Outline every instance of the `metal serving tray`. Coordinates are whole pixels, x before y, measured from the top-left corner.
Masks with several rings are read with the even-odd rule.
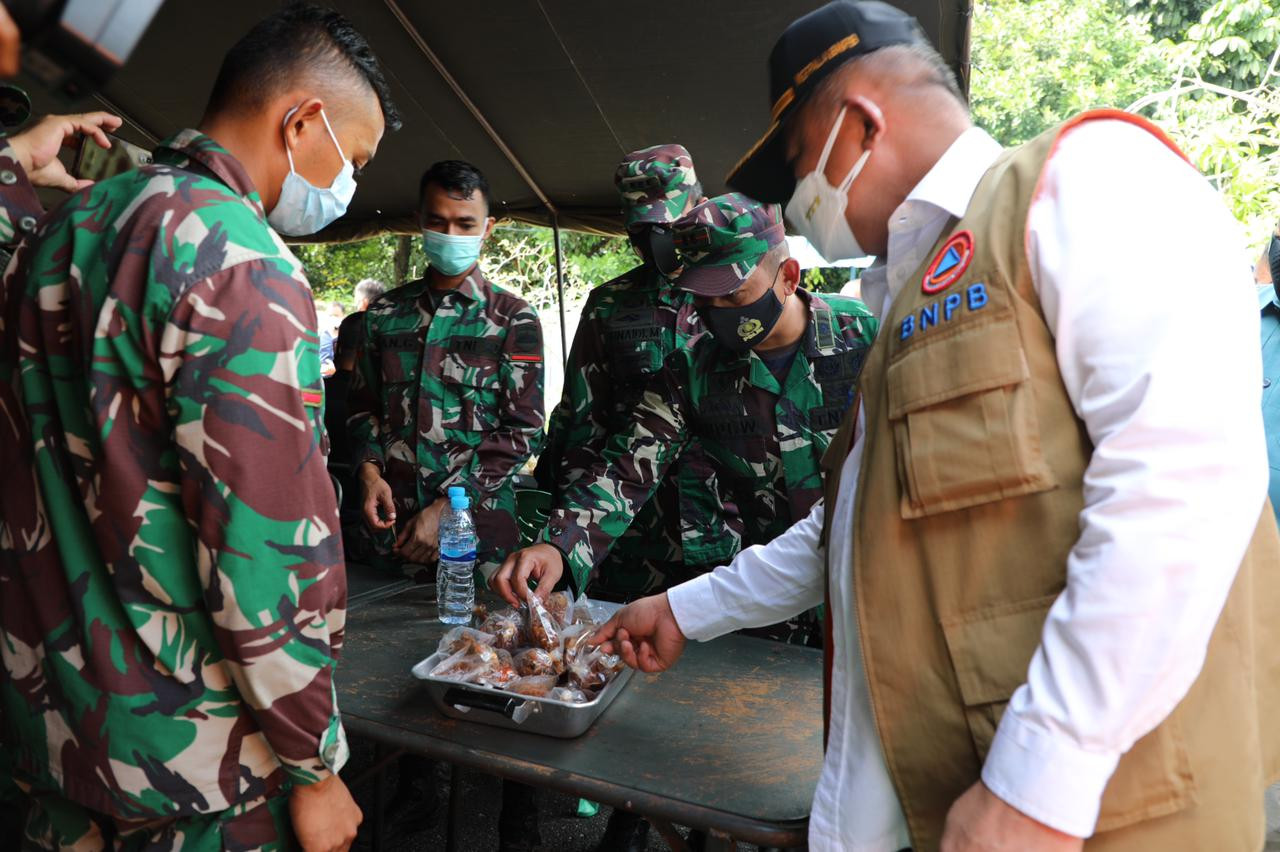
[[[545,698],[529,697],[482,685],[434,677],[429,674],[447,655],[437,652],[412,667],[412,674],[425,682],[433,703],[445,716],[504,728],[562,738],[572,738],[582,735],[615,699],[635,672],[628,667],[619,672],[591,702],[578,704]],[[611,615],[620,605],[593,601],[593,607]]]

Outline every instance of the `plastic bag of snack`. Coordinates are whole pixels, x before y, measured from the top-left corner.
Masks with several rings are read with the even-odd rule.
[[[505,687],[507,691],[531,697],[546,697],[555,688],[558,678],[555,674],[547,675],[518,677],[508,683]]]
[[[584,595],[578,598],[575,602],[572,610],[571,619],[571,624],[584,624],[592,626],[600,625],[608,620],[608,614],[600,608],[596,602],[591,600]]]
[[[568,668],[569,683],[588,693],[593,693],[603,688],[625,665],[620,657],[616,655],[602,653],[598,647],[577,656]]]
[[[557,670],[557,658],[552,652],[539,648],[526,648],[514,654],[514,663],[516,671],[521,677],[536,676],[557,675],[561,672]],[[564,668],[561,662],[560,669]]]
[[[554,620],[557,627],[562,628],[569,624],[574,606],[574,600],[571,592],[567,590],[551,594],[544,605]]]
[[[525,636],[521,616],[515,609],[506,609],[491,614],[480,624],[479,631],[495,636],[494,646],[515,653],[525,642]]]
[[[585,624],[573,624],[560,633],[563,663],[566,667],[583,652],[587,650],[586,640],[593,632],[595,627]]]
[[[549,693],[547,697],[554,700],[577,704],[588,703],[593,699],[580,689],[570,687],[557,687]]]
[[[496,640],[495,636],[467,626],[459,626],[448,631],[441,640],[438,647],[438,652],[451,655],[468,646],[466,639],[478,644],[486,646],[492,646]]]
[[[533,595],[529,599],[527,606],[528,616],[528,635],[531,646],[538,647],[548,651],[555,649],[559,646],[559,629],[553,617],[537,596]]]
[[[462,649],[438,663],[430,672],[430,676],[467,683],[476,682],[478,677],[488,668],[485,662],[478,656],[469,652],[469,649]]]
[[[490,654],[481,656],[484,661],[484,669],[477,675],[476,682],[480,684],[497,688],[504,688],[518,678],[512,655],[504,649],[497,649],[485,648]]]

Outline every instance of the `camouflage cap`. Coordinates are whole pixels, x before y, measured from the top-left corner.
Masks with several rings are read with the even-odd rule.
[[[625,227],[646,223],[669,224],[685,215],[703,194],[689,152],[681,145],[675,143],[654,146],[631,152],[620,163],[615,174],[615,184],[623,200]]]
[[[684,269],[676,281],[676,286],[702,296],[713,297],[729,295],[737,290],[771,249],[784,241],[785,236],[781,210],[777,204],[763,204],[739,193],[729,193],[703,201],[673,226],[675,247]]]

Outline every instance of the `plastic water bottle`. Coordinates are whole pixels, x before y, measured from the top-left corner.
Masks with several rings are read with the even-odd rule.
[[[475,600],[474,569],[476,559],[477,537],[470,511],[470,500],[461,486],[453,486],[448,489],[450,504],[441,515],[439,529],[439,556],[437,578],[437,591],[439,620],[445,624],[470,624]]]

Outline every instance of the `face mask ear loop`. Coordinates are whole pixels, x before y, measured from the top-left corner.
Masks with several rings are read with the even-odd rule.
[[[770,286],[770,290],[774,290],[783,265],[780,263],[778,268],[775,272],[774,278]],[[785,310],[785,306],[791,294],[788,293],[781,302],[781,308]],[[776,291],[775,293],[775,299],[776,297]],[[783,263],[785,263],[784,259]]]
[[[290,147],[286,138],[284,143],[291,173],[296,173]],[[286,115],[282,123],[282,133],[287,126],[291,117],[300,108],[295,105]]]
[[[825,177],[825,170],[830,153],[833,148],[835,142],[847,111],[847,105],[841,107],[841,109],[834,123],[827,139],[816,168],[817,172]]]
[[[347,159],[343,150],[331,126],[322,107],[320,113],[323,121],[332,140],[344,161]]]
[[[847,193],[852,183],[862,169],[871,152],[870,148],[865,148],[862,154],[851,169],[848,175],[839,187],[839,192],[843,194]]]

